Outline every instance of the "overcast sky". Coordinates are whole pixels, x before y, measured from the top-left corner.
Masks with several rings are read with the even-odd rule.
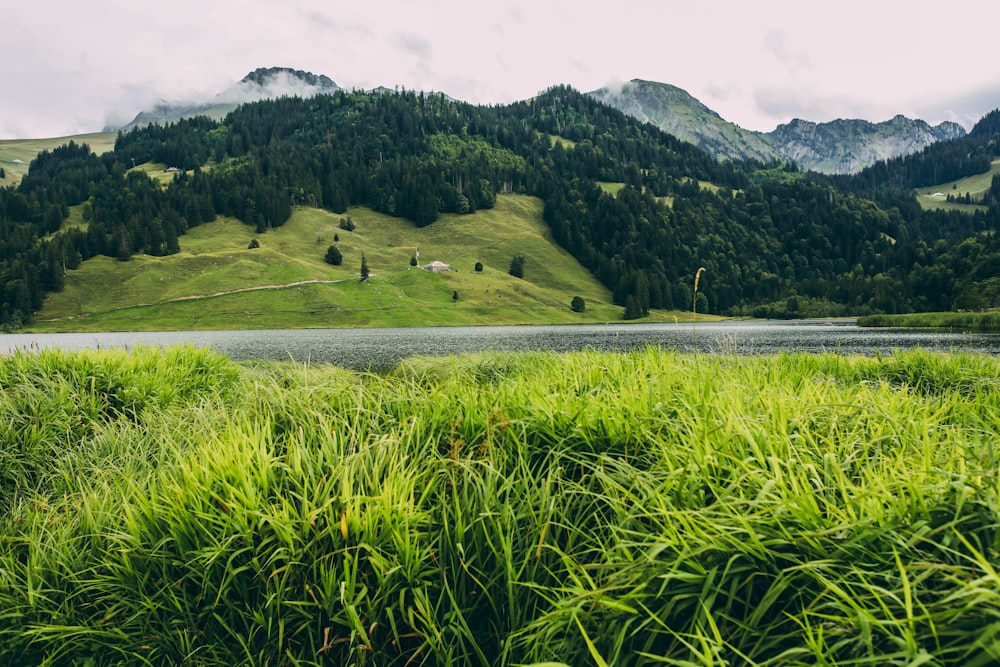
[[[110,123],[122,124],[161,99],[174,102],[209,99],[258,67],[284,66],[324,74],[344,88],[400,87],[440,92],[475,103],[503,103],[528,98],[553,84],[566,83],[584,92],[636,77],[680,86],[730,121],[749,129],[767,131],[796,117],[819,122],[841,117],[883,121],[899,113],[933,123],[954,119],[968,128],[984,114],[1000,106],[1000,68],[997,57],[1000,4],[995,0],[924,1],[842,0],[671,0],[590,2],[554,0],[186,0],[141,3],[134,0],[29,0],[5,3],[0,12],[0,138],[51,137],[98,131]]]

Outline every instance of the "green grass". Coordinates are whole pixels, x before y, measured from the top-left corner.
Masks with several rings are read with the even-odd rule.
[[[625,187],[625,183],[621,182],[598,182],[599,186],[605,193],[616,196]]]
[[[0,359],[0,660],[3,664],[100,665],[989,665],[1000,661],[1000,622],[998,441],[1000,437],[1000,360],[987,356],[908,353],[876,358],[794,355],[748,358],[643,351],[626,354],[489,354],[408,360],[388,375],[356,374],[332,367],[269,363],[238,365],[201,349],[19,353]]]
[[[926,328],[942,328],[966,331],[1000,331],[1000,312],[935,312],[889,315],[872,315],[857,319],[858,326],[867,327],[903,327]]]
[[[978,204],[963,204],[946,202],[947,195],[962,196],[968,193],[976,201],[981,201],[982,197],[990,188],[993,176],[1000,174],[1000,158],[993,160],[991,168],[988,172],[971,176],[954,181],[916,189],[917,199],[924,210],[952,210],[965,212],[986,211],[986,207]]]
[[[397,326],[604,322],[621,320],[621,308],[611,304],[611,293],[554,242],[541,217],[541,200],[521,195],[501,195],[495,208],[464,216],[446,215],[425,228],[359,207],[342,216],[311,208],[297,208],[288,223],[261,236],[235,219],[222,219],[190,229],[180,240],[181,253],[166,257],[136,256],[126,263],[102,256],[89,260],[67,275],[65,290],[48,296],[30,331],[67,331]],[[436,259],[450,264],[455,271],[434,274],[410,267],[410,259],[418,248],[422,265]],[[344,261],[340,268],[326,264],[322,258],[337,234]],[[524,280],[515,279],[506,272],[515,253],[526,256]],[[361,253],[365,255],[373,277],[365,284],[359,282]],[[573,296],[581,296],[587,303],[585,313],[573,313],[568,306]],[[340,219],[349,215],[357,227],[353,233],[338,228]],[[685,319],[686,314],[654,313],[651,320]],[[259,238],[261,248],[246,249],[252,238]],[[473,271],[477,261],[485,265],[482,274]]]
[[[7,177],[0,182],[0,186],[17,185],[26,173],[31,162],[41,150],[51,150],[72,140],[78,144],[87,143],[95,153],[100,154],[112,150],[116,137],[116,132],[88,134],[54,138],[7,140],[0,140],[0,167],[4,168]]]

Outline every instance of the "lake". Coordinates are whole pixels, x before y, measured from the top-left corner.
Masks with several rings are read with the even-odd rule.
[[[849,320],[825,321],[743,321],[689,324],[639,324],[455,327],[370,329],[316,329],[225,331],[128,332],[0,335],[0,354],[20,349],[60,348],[64,349],[127,348],[138,346],[165,346],[183,343],[210,347],[237,360],[266,359],[316,363],[326,362],[353,369],[389,369],[401,359],[413,355],[443,355],[490,350],[517,351],[543,350],[570,351],[587,349],[622,351],[651,346],[672,350],[715,353],[768,354],[783,352],[832,352],[870,355],[917,348],[938,351],[974,351],[1000,355],[1000,334],[960,333],[919,329],[859,328]]]

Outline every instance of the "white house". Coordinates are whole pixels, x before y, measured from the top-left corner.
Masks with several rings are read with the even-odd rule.
[[[435,260],[430,263],[423,266],[421,268],[428,271],[437,272],[442,272],[451,271],[452,269],[448,264]]]

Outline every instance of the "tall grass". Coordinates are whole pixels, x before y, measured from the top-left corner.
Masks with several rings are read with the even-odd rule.
[[[961,313],[946,312],[886,315],[871,315],[857,319],[858,326],[867,327],[903,327],[956,329],[962,331],[1000,331],[1000,312],[967,312]]]
[[[879,358],[791,355],[757,358],[691,356],[648,350],[625,354],[492,354],[410,359],[385,376],[290,364],[236,365],[202,350],[22,354],[0,360],[4,469],[0,531],[0,663],[68,665],[704,665],[993,664],[1000,659],[1000,580],[996,572],[1000,364],[990,357],[908,353]],[[32,407],[31,394],[52,396],[46,412]]]

